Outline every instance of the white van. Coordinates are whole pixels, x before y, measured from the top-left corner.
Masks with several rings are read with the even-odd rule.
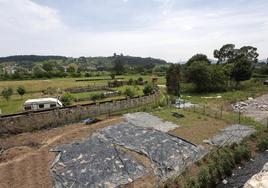
[[[27,100],[24,104],[24,110],[27,111],[37,111],[42,110],[51,109],[59,107],[63,107],[63,104],[56,98],[41,98],[39,99],[31,99]]]

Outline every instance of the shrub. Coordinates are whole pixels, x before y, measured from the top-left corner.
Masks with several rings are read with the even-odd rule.
[[[105,98],[104,94],[102,93],[95,93],[97,94],[94,94],[91,96],[91,100],[95,101],[98,100]]]
[[[129,85],[133,85],[134,83],[134,81],[131,77],[128,82]]]
[[[62,95],[60,99],[64,106],[71,105],[71,104],[74,99],[73,95],[72,95],[69,93],[64,93],[66,94]]]
[[[245,146],[243,145],[239,145],[241,146],[237,146],[235,149],[234,154],[234,159],[236,164],[240,164],[242,160],[249,160],[251,156],[250,150]]]
[[[197,181],[195,180],[197,179],[195,179],[191,177],[192,178],[189,178],[184,186],[184,188],[198,188],[199,186]]]
[[[9,87],[8,88],[4,88],[1,93],[2,93],[2,96],[8,101],[13,93],[13,89]]]
[[[133,97],[135,94],[135,92],[129,88],[126,88],[125,92],[124,90],[124,95],[128,96],[129,97]]]
[[[262,137],[258,139],[257,143],[257,147],[259,151],[265,151],[268,147],[268,138],[263,136]]]
[[[209,183],[210,185],[211,180],[210,180],[211,178],[208,172],[207,168],[203,168],[199,171],[198,176],[198,180],[200,188],[204,188],[208,187]]]
[[[25,88],[23,86],[19,86],[16,91],[17,91],[18,94],[22,97],[26,92]]]
[[[146,95],[152,94],[154,90],[152,85],[150,84],[146,84],[143,90],[143,93]]]

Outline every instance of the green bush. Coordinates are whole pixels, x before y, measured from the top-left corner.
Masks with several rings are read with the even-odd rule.
[[[259,151],[265,151],[268,147],[268,138],[263,136],[262,137],[258,139],[257,143],[257,147]]]
[[[148,95],[153,93],[154,90],[152,84],[146,84],[143,90],[144,95]]]
[[[124,92],[124,96],[125,95],[129,97],[133,97],[135,94],[135,92],[130,88],[126,88]]]
[[[73,95],[72,95],[69,93],[64,93],[66,94],[62,95],[60,99],[64,106],[66,106],[71,105],[74,99]]]
[[[102,93],[95,93],[97,94],[94,94],[91,96],[91,100],[95,101],[98,100],[105,98],[104,94]]]
[[[13,89],[9,87],[8,88],[4,88],[1,93],[4,98],[8,101],[13,93]]]
[[[211,182],[211,177],[209,173],[207,168],[203,168],[199,171],[198,176],[198,180],[200,188],[204,188],[208,187]]]
[[[195,180],[197,179],[195,179],[191,177],[192,178],[189,178],[183,188],[199,188],[199,185],[197,181]]]
[[[241,146],[237,146],[235,149],[234,154],[234,159],[236,164],[240,164],[242,161],[243,160],[249,160],[251,156],[251,153],[249,149],[247,149],[249,148],[243,145],[239,145]]]

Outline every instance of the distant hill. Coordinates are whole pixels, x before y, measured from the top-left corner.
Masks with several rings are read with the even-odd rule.
[[[66,60],[67,58],[68,57],[60,56],[47,56],[31,55],[14,55],[16,56],[0,57],[0,63],[7,62],[21,62],[25,61],[32,62],[37,62],[49,60],[51,59],[56,60]]]

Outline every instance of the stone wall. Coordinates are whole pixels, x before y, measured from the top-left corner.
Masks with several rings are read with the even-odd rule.
[[[87,117],[91,117],[103,114],[107,114],[140,106],[155,102],[159,99],[159,92],[151,95],[125,99],[121,100],[104,102],[99,103],[87,104],[73,106],[62,108],[44,111],[34,112],[26,112],[18,114],[8,115],[0,117],[0,136],[12,134],[17,134],[34,130],[38,130],[38,129],[55,127],[70,123],[77,122]]]

